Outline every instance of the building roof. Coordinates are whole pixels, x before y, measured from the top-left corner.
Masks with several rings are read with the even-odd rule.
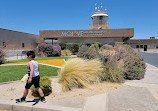
[[[62,38],[77,37],[88,37],[92,38],[97,37],[103,37],[112,38],[110,37],[115,38],[125,38],[130,37],[130,38],[134,36],[134,28],[123,28],[121,29],[101,29],[97,30],[99,29],[91,30],[40,30],[40,37],[45,39],[58,38]]]
[[[8,29],[0,28],[2,30],[10,31],[15,32],[27,34],[39,36],[40,35],[28,33],[17,31],[12,30]]]
[[[130,40],[130,44],[153,44],[157,43],[158,45],[158,39],[132,39],[134,40]]]

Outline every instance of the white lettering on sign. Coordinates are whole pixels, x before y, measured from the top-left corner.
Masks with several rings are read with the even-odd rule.
[[[83,31],[73,31],[75,32],[71,31],[67,31],[69,32],[62,32],[61,36],[66,36],[71,37],[75,35],[79,36],[83,36]]]
[[[67,37],[65,36],[69,37],[73,37],[74,35],[81,36],[82,38],[83,34],[96,34],[94,35],[98,34],[98,35],[108,32],[106,31],[75,31],[77,30],[74,31],[62,32],[61,36],[63,36]]]

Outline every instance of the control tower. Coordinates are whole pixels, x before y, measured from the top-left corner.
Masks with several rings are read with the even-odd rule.
[[[109,29],[109,25],[107,25],[108,15],[106,11],[107,10],[102,8],[102,3],[100,8],[96,6],[96,3],[95,5],[95,10],[92,16],[91,17],[93,21],[93,25],[89,24],[89,27],[92,29]]]

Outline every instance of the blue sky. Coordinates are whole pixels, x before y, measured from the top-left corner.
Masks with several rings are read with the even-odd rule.
[[[110,28],[114,29],[115,28],[134,28],[135,30],[135,34],[133,38],[134,39],[147,39],[152,36],[158,38],[158,0],[0,0],[0,28],[10,29],[13,30],[36,34],[39,34],[39,30],[62,30],[85,29],[90,29],[88,25],[92,23],[91,16],[93,14],[94,8],[94,3],[98,3],[99,6],[102,1],[103,7],[104,8],[106,8],[109,16],[108,22],[110,23]]]

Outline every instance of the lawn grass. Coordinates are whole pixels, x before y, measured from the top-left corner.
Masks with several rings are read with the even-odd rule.
[[[40,58],[39,57],[35,58],[36,61],[43,60],[47,60],[60,59],[65,59],[66,61],[71,58],[76,58],[74,57],[46,57]],[[11,63],[24,62],[28,62],[28,60],[26,59],[22,59],[20,60],[15,60],[9,61],[6,63]]]
[[[0,83],[5,82],[12,81],[21,80],[24,75],[27,74],[27,65],[16,65],[14,66],[0,66]],[[44,65],[39,65],[40,70],[39,72],[41,77],[44,76],[57,76],[57,74],[58,68],[53,67]]]

